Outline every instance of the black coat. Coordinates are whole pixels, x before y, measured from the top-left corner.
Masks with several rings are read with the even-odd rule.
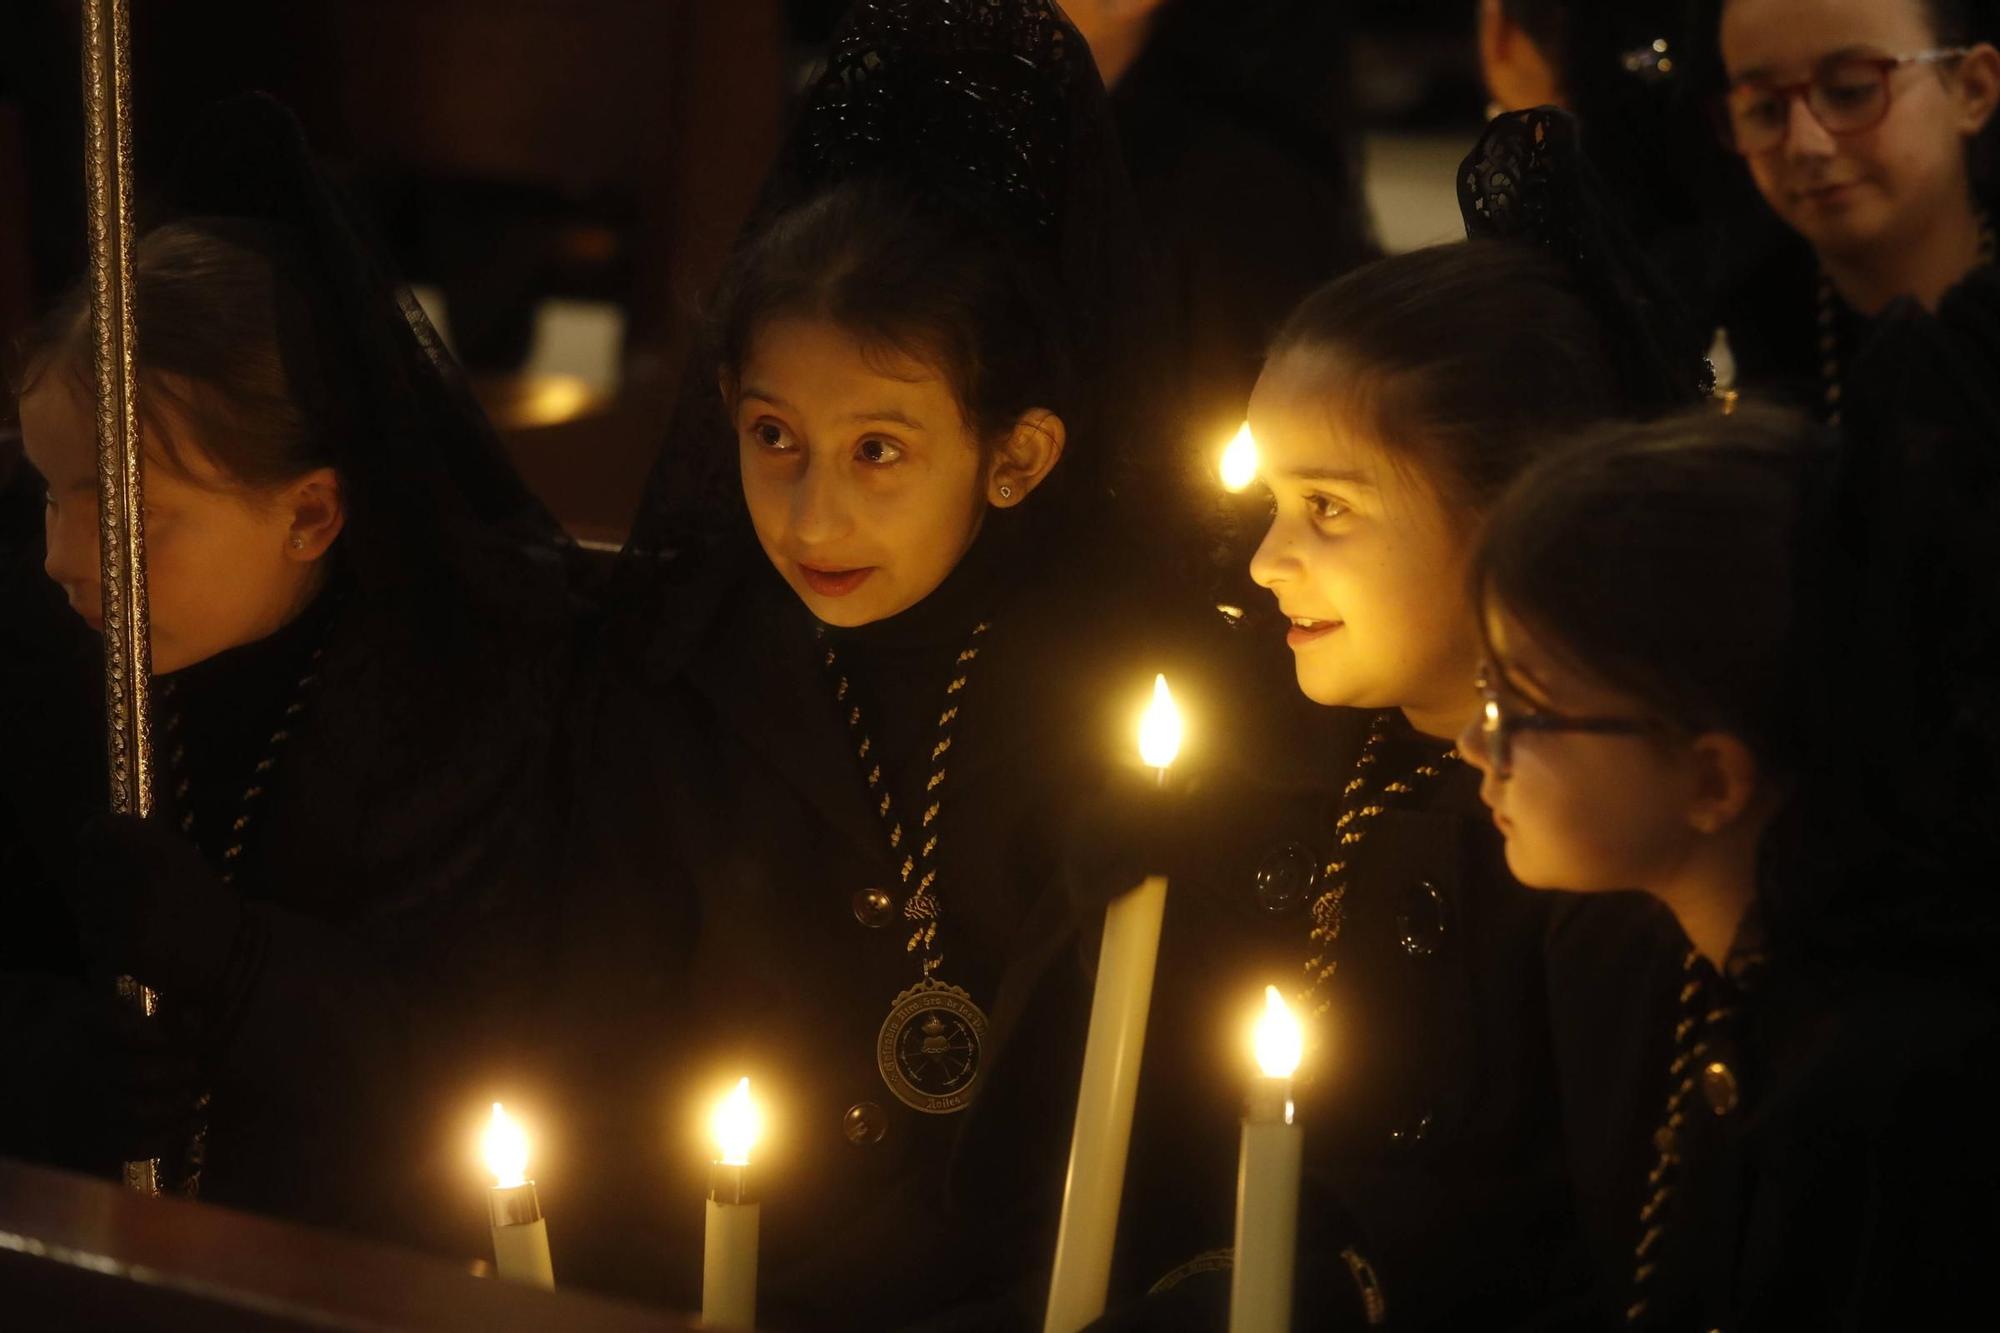
[[[971,1107],[944,1116],[917,1112],[893,1097],[877,1067],[876,1038],[893,1001],[919,978],[906,922],[864,910],[867,890],[904,896],[806,611],[754,548],[625,608],[645,646],[626,656],[614,631],[595,697],[586,704],[579,821],[564,927],[563,1083],[577,1095],[574,1202],[548,1189],[572,1275],[688,1308],[698,1301],[707,1104],[743,1074],[766,1106],[771,1131],[752,1159],[763,1197],[760,1317],[775,1327],[890,1326],[919,1321],[974,1327],[1029,1327],[1037,1322],[1068,1147],[1089,991],[1058,851],[1070,812],[1089,805],[1131,739],[1112,699],[1140,694],[1148,679],[1091,645],[1114,636],[1053,580],[1008,596],[984,535],[965,565],[920,606],[844,645],[904,821],[914,832],[933,720],[943,704],[946,672],[979,617],[992,622],[963,695],[940,819],[941,979],[966,989],[991,1021]]]
[[[1303,1067],[1295,1095],[1306,1142],[1296,1325],[1357,1327],[1370,1317],[1362,1278],[1374,1286],[1398,1328],[1489,1327],[1539,1319],[1548,1327],[1591,1326],[1613,1296],[1593,1265],[1623,1244],[1645,1164],[1633,1143],[1641,1121],[1655,1114],[1680,949],[1677,928],[1654,904],[1630,894],[1588,898],[1527,890],[1512,879],[1471,769],[1454,762],[1412,806],[1385,810],[1352,853],[1336,972],[1322,993],[1328,1008],[1311,1019],[1323,1043]],[[1267,982],[1294,993],[1303,979],[1312,891],[1273,886],[1327,860],[1336,792],[1323,778],[1315,789],[1216,796],[1213,826],[1238,831],[1225,854],[1189,865],[1174,881],[1161,965],[1161,1005],[1150,1038],[1121,1248],[1126,1291],[1135,1298],[1164,1278],[1165,1290],[1113,1316],[1114,1326],[1219,1327],[1227,1302],[1228,1269],[1199,1257],[1231,1245],[1240,1094],[1252,1073],[1243,1022]],[[1350,713],[1346,748],[1327,751],[1324,773],[1347,774],[1366,717]],[[1410,764],[1394,741],[1384,751],[1385,773]],[[1615,1227],[1620,1241],[1592,1245],[1597,1227]]]
[[[464,1252],[482,1252],[479,1174],[464,1163],[466,1128],[505,1086],[492,1083],[506,1034],[523,1022],[522,920],[551,873],[560,810],[555,761],[569,646],[559,583],[549,569],[536,606],[521,586],[523,619],[510,625],[466,616],[417,679],[336,607],[317,681],[303,696],[303,724],[275,766],[266,827],[247,850],[237,883],[266,933],[268,954],[215,1059],[213,1127],[203,1194],[213,1200]],[[277,723],[269,712],[255,721],[245,772]],[[269,696],[282,712],[288,690]]]
[[[154,682],[157,837],[177,840],[181,815],[195,811],[194,839],[213,873],[231,864],[243,914],[228,952],[227,1002],[194,1006],[163,993],[161,1018],[199,1067],[199,1087],[209,1093],[202,1199],[468,1254],[483,1248],[478,1171],[463,1160],[466,1128],[493,1094],[489,1034],[520,1022],[511,989],[522,896],[544,882],[556,808],[549,775],[568,645],[559,583],[550,571],[544,604],[512,625],[465,616],[415,678],[336,589],[284,630]],[[32,1056],[39,1033],[63,1031],[78,989],[107,990],[110,981],[81,950],[65,901],[76,877],[79,825],[105,802],[101,716],[91,708],[46,711],[34,735],[83,778],[33,792],[39,758],[10,753],[8,806],[36,819],[6,850],[9,921],[34,930],[10,931],[0,992],[18,1012],[7,1033]],[[78,1125],[47,1124],[65,1068],[23,1080],[20,1112],[4,1123],[9,1153],[105,1173],[118,1166],[78,1144]],[[102,671],[94,650],[40,677],[51,698],[98,696]],[[240,795],[253,782],[264,789],[251,808]]]
[[[1659,1266],[1647,1298],[1644,1327],[1723,1327],[1731,1330],[1937,1328],[1960,1325],[1983,1297],[1986,1268],[2000,1234],[1991,1203],[2000,1173],[1991,1131],[1999,1105],[2000,1015],[1987,982],[1946,967],[1926,976],[1876,965],[1790,966],[1774,962],[1737,1001],[1737,1015],[1699,1062],[1709,1074],[1699,1080],[1680,1139],[1679,1188],[1663,1212],[1664,1229],[1648,1257]]]

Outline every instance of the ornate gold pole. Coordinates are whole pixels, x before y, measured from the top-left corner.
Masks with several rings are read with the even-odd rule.
[[[135,326],[132,308],[134,207],[131,115],[129,0],[84,0],[83,87],[86,130],[86,178],[97,410],[98,470],[107,735],[111,811],[146,816],[151,810],[151,761],[148,710],[150,655],[139,426],[136,401]],[[144,1194],[159,1194],[159,1161],[126,1161],[125,1183]],[[118,979],[119,992],[150,1017],[157,1001],[152,991],[128,977]]]

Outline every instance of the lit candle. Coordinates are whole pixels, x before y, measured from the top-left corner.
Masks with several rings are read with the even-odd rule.
[[[722,1155],[712,1166],[706,1216],[701,1323],[707,1327],[749,1329],[755,1324],[760,1207],[749,1187],[749,1153],[760,1131],[760,1116],[749,1094],[749,1081],[746,1076],[716,1108],[711,1124]]]
[[[1110,903],[1105,921],[1044,1333],[1073,1333],[1100,1317],[1105,1305],[1167,887],[1165,876],[1151,876]],[[1153,700],[1140,721],[1140,755],[1162,783],[1179,750],[1183,728],[1164,677],[1157,676]]]
[[[525,1134],[496,1101],[492,1107],[492,1118],[483,1139],[487,1166],[496,1176],[496,1186],[489,1194],[489,1210],[496,1267],[500,1278],[547,1288],[555,1287],[546,1223],[540,1208],[535,1183],[526,1178],[528,1142]]]
[[[1259,453],[1247,420],[1225,448],[1221,458],[1219,469],[1222,485],[1229,493],[1239,493],[1248,488],[1256,478],[1259,467]]]
[[[1299,1024],[1274,986],[1266,988],[1266,1008],[1255,1029],[1254,1049],[1261,1076],[1252,1082],[1242,1127],[1230,1320],[1230,1333],[1286,1333],[1291,1323],[1302,1142],[1292,1103],[1292,1078],[1301,1060],[1302,1036]]]

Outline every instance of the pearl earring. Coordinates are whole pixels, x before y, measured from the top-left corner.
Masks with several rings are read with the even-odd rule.
[[[998,487],[998,492],[1001,499],[1010,499],[1012,495],[1012,487],[1005,485]]]

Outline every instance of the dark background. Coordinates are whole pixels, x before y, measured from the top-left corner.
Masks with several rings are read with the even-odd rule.
[[[838,0],[219,0],[132,0],[135,154],[143,189],[203,107],[241,89],[268,90],[296,109],[319,153],[335,166],[409,279],[443,295],[452,343],[530,480],[579,536],[617,541],[668,412],[698,297],[714,275],[777,141],[786,98],[844,7]],[[79,0],[7,0],[0,8],[0,337],[9,349],[84,266]],[[1352,6],[1350,39],[1324,70],[1353,109],[1356,130],[1476,127],[1481,101],[1473,42],[1474,0],[1377,0]],[[538,304],[553,297],[609,303],[624,315],[616,390],[567,396],[523,372]]]

